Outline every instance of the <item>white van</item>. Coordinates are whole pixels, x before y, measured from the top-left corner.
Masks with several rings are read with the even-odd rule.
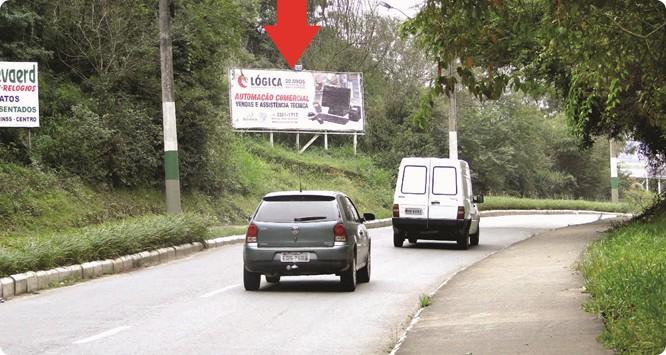
[[[412,243],[416,243],[418,239],[456,241],[460,249],[468,249],[470,245],[479,245],[479,228],[480,216],[476,204],[483,203],[483,196],[473,197],[472,191],[471,174],[468,163],[461,160],[457,160],[433,158],[404,158],[401,163],[395,189],[393,211],[394,247],[402,247],[405,239]]]

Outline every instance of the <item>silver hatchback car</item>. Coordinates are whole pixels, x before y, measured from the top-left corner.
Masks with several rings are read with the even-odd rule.
[[[341,192],[312,191],[271,193],[264,196],[251,219],[247,232],[244,250],[244,286],[247,291],[259,290],[262,274],[268,283],[279,283],[281,276],[339,274],[342,290],[354,292],[357,282],[369,282],[371,271],[371,240],[364,222],[374,220],[374,214],[366,213],[361,217],[351,199]]]

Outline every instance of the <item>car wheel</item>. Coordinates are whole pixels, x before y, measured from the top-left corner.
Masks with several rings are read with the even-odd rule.
[[[460,250],[466,250],[468,249],[470,245],[469,226],[460,231],[459,236],[457,240],[457,244]]]
[[[470,235],[470,245],[473,246],[477,246],[479,243],[480,227],[478,227],[476,233]]]
[[[280,275],[274,276],[270,276],[266,275],[265,277],[267,282],[275,284],[280,282],[281,277]]]
[[[252,272],[249,271],[244,268],[243,277],[244,275],[244,284],[245,290],[250,291],[255,291],[259,289],[261,280],[261,274]]]
[[[393,241],[395,247],[402,247],[405,239],[403,234],[394,232]]]
[[[341,285],[343,290],[348,292],[352,292],[355,290],[357,282],[356,261],[356,255],[353,255],[352,262],[349,269],[341,273],[340,277]]]
[[[357,281],[360,283],[366,283],[370,281],[371,271],[371,257],[370,250],[369,248],[368,255],[366,262],[366,265],[357,272]]]

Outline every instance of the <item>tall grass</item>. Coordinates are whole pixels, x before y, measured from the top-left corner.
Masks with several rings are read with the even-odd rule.
[[[211,220],[201,215],[185,214],[174,216],[147,216],[129,219],[119,222],[113,222],[63,233],[38,235],[40,236],[6,238],[0,239],[0,277],[31,270],[35,271],[91,261],[114,258],[143,251],[178,245],[190,242],[201,242],[206,241]]]
[[[601,338],[606,345],[620,353],[660,354],[666,347],[666,208],[655,215],[636,220],[610,232],[606,238],[595,243],[589,248],[580,266],[584,275],[586,287],[592,297],[592,301],[586,305],[586,310],[602,316],[606,326]]]

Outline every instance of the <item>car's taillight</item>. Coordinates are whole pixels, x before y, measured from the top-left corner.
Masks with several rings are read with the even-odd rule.
[[[246,235],[246,243],[255,243],[257,242],[258,230],[257,226],[251,223],[248,227]]]
[[[339,223],[335,225],[334,230],[334,238],[335,242],[345,242],[347,239],[346,229],[342,223]]]
[[[463,220],[465,217],[465,208],[463,206],[459,206],[461,207],[458,207],[457,218],[459,220]]]
[[[393,207],[393,217],[397,217],[396,218],[400,217],[399,206],[398,204],[394,204]]]

